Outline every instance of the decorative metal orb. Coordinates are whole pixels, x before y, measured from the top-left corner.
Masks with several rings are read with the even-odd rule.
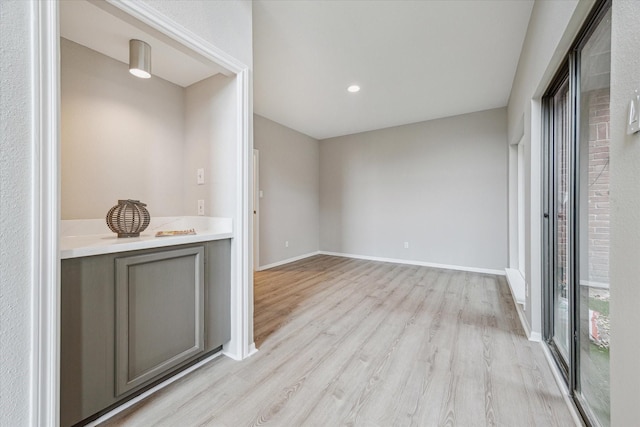
[[[150,214],[146,208],[146,204],[142,203],[138,200],[129,200],[118,200],[118,204],[112,207],[108,212],[106,216],[106,223],[111,231],[118,234],[118,237],[138,237],[148,226],[150,222]]]

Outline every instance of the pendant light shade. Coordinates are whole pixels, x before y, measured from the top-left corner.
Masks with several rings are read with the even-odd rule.
[[[146,79],[151,77],[151,47],[146,43],[140,40],[133,39],[129,41],[130,52],[129,59],[129,69],[130,73],[137,77]]]

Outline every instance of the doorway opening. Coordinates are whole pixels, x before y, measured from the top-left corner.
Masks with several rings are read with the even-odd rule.
[[[248,176],[250,168],[250,85],[248,67],[204,40],[178,26],[168,18],[146,4],[115,3],[82,1],[84,2],[34,2],[34,45],[33,52],[35,97],[37,101],[37,113],[41,119],[35,125],[40,136],[37,142],[41,155],[38,167],[37,208],[34,222],[41,238],[36,247],[39,257],[37,264],[38,288],[34,299],[32,345],[35,350],[33,365],[37,367],[32,382],[32,418],[39,425],[58,425],[59,413],[60,292],[59,222],[60,218],[60,167],[58,154],[61,147],[59,115],[60,96],[59,31],[61,8],[73,4],[103,9],[108,7],[122,24],[148,30],[155,37],[165,38],[176,50],[205,59],[204,63],[216,63],[233,77],[234,100],[233,109],[234,118],[229,124],[233,137],[233,149],[229,151],[228,165],[233,165],[233,187],[230,192],[238,195],[229,204],[229,216],[234,220],[234,237],[232,245],[232,284],[231,295],[233,312],[231,320],[232,338],[225,346],[225,353],[240,360],[254,352],[251,315],[252,285],[249,245],[245,238],[249,230],[249,187]]]
[[[259,151],[256,149],[253,150],[253,188],[252,192],[253,200],[253,271],[259,271],[260,267],[259,254],[260,256],[259,236],[260,238],[259,229],[259,201],[261,192],[259,185]]]

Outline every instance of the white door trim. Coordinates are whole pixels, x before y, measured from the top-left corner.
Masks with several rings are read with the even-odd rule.
[[[35,287],[32,300],[31,361],[31,425],[44,426],[58,426],[59,415],[59,256],[58,243],[59,203],[59,70],[58,56],[59,50],[58,7],[57,2],[31,2],[33,23],[32,32],[32,55],[33,119],[32,126],[34,159],[32,228],[33,232],[33,263],[32,282]]]

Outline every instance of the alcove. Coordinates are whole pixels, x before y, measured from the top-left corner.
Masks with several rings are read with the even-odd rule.
[[[105,2],[72,1],[60,3],[61,99],[61,219],[100,219],[120,199],[137,199],[147,203],[151,216],[185,216],[197,214],[197,200],[205,200],[205,216],[234,217],[236,208],[236,198],[238,127],[237,75],[224,67],[184,46]],[[138,79],[128,72],[129,39],[143,40],[151,46],[152,78]],[[197,185],[196,172],[201,167],[205,172],[204,184]]]

